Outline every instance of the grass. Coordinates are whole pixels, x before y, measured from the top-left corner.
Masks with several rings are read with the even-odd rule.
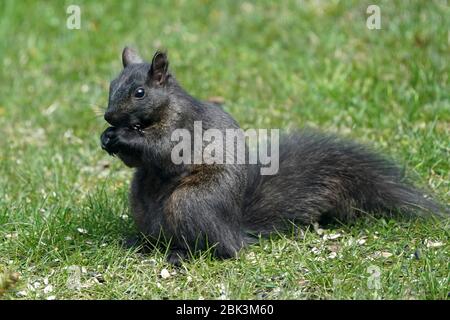
[[[0,3],[0,276],[6,289],[2,299],[179,299],[254,298],[296,299],[448,299],[449,290],[449,221],[366,218],[350,226],[338,225],[321,233],[307,227],[297,234],[275,236],[243,251],[237,260],[218,261],[205,254],[176,270],[165,263],[163,251],[145,255],[119,247],[120,240],[135,230],[128,211],[127,192],[131,171],[99,148],[99,135],[107,124],[95,112],[106,107],[109,81],[121,70],[120,53],[124,45],[131,44],[149,58],[157,46],[169,49],[172,69],[186,89],[199,98],[222,96],[226,102],[226,108],[244,127],[279,128],[316,127],[374,145],[406,167],[409,176],[443,203],[449,204],[450,186],[450,155],[449,8],[446,1],[310,1],[257,2],[169,1],[157,5],[120,1],[105,2],[77,1],[82,11],[82,30],[67,30],[65,9],[72,2],[6,1]],[[367,30],[365,10],[370,3],[381,7],[382,30]],[[169,270],[169,277],[161,278],[162,269]],[[370,273],[377,266],[380,275]]]

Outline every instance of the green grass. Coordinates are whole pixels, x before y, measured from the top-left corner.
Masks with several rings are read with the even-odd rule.
[[[121,70],[120,54],[124,45],[131,44],[149,58],[157,47],[168,48],[172,69],[188,91],[202,99],[218,95],[226,100],[226,108],[244,127],[279,128],[316,127],[371,144],[397,160],[420,186],[433,192],[441,202],[448,204],[450,192],[450,122],[449,49],[450,11],[446,1],[295,1],[244,3],[229,1],[179,1],[145,5],[140,2],[111,1],[107,2],[77,1],[82,10],[82,30],[66,30],[66,6],[72,2],[18,1],[0,1],[0,272],[18,272],[21,279],[3,295],[3,299],[79,299],[215,298],[362,299],[447,299],[449,291],[449,222],[433,220],[378,220],[366,218],[351,226],[337,226],[324,233],[341,235],[335,239],[329,239],[309,228],[299,235],[274,237],[242,251],[239,260],[216,261],[206,254],[188,263],[167,278],[160,277],[162,270],[176,271],[164,261],[164,251],[145,255],[120,248],[119,241],[135,230],[128,211],[127,192],[131,171],[99,148],[99,135],[107,125],[95,111],[106,107],[109,81]],[[369,4],[381,5],[382,30],[366,29],[366,9]],[[379,267],[380,288],[369,288],[371,274],[367,268]],[[80,287],[72,281],[77,275],[79,269]]]

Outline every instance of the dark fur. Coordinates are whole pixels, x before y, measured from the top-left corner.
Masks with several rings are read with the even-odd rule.
[[[175,143],[170,141],[172,131],[177,128],[185,128],[193,132],[193,121],[202,120],[204,129],[214,128],[222,130],[239,127],[235,120],[219,106],[198,101],[185,92],[168,71],[168,63],[166,53],[156,53],[151,64],[146,63],[131,49],[126,48],[123,53],[124,70],[111,84],[109,103],[105,118],[113,127],[106,129],[101,138],[103,148],[111,154],[117,154],[128,166],[136,168],[130,192],[131,209],[140,232],[150,239],[159,239],[162,235],[171,241],[171,251],[168,258],[170,262],[177,263],[186,256],[189,250],[203,250],[210,244],[218,257],[233,257],[244,246],[252,241],[251,235],[266,235],[274,231],[285,230],[288,220],[304,225],[331,219],[348,220],[367,212],[382,214],[420,210],[440,211],[438,207],[414,188],[402,182],[403,176],[399,169],[390,162],[358,145],[329,136],[305,132],[283,137],[280,143],[280,172],[273,176],[260,176],[258,165],[174,165],[170,157],[172,148]],[[145,88],[146,96],[141,99],[134,98],[133,94],[138,87]]]

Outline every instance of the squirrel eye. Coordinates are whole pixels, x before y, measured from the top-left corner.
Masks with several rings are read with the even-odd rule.
[[[145,96],[145,92],[144,88],[141,87],[137,89],[136,90],[134,93],[134,97],[139,99],[144,97]]]

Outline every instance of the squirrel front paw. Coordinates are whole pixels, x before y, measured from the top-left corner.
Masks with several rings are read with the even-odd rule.
[[[119,150],[115,150],[114,145],[115,147],[116,141],[117,133],[116,135],[117,128],[113,127],[108,127],[101,135],[100,140],[102,149],[109,153],[110,155],[114,155]]]
[[[102,149],[109,153],[109,154],[113,156],[123,149],[127,144],[127,142],[130,138],[131,133],[132,133],[130,129],[126,128],[108,127],[102,134],[100,138],[101,144]]]
[[[116,128],[112,127],[108,127],[101,135],[100,138],[101,146],[103,150],[107,151],[109,143],[110,143],[110,139],[112,132]]]

